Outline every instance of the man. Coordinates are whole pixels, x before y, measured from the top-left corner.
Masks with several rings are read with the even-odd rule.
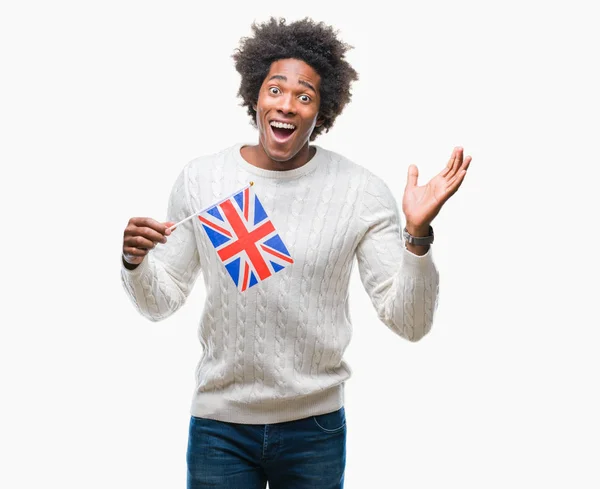
[[[328,489],[343,488],[346,432],[343,388],[351,373],[342,356],[352,336],[348,310],[348,287],[353,261],[356,256],[361,279],[382,321],[397,334],[416,342],[431,329],[438,292],[438,274],[429,249],[434,236],[430,225],[444,203],[460,187],[471,159],[456,147],[445,169],[424,186],[417,186],[418,169],[411,164],[401,206],[407,222],[402,235],[395,199],[385,183],[366,169],[333,152],[310,144],[322,131],[330,129],[350,98],[350,85],[358,76],[343,56],[350,47],[340,41],[331,27],[307,19],[289,24],[274,19],[253,27],[253,37],[243,39],[233,57],[242,79],[239,93],[259,134],[257,145],[237,144],[217,154],[198,158],[185,165],[171,192],[166,224],[149,218],[131,218],[124,234],[122,278],[124,286],[139,311],[153,321],[164,319],[181,307],[202,269],[207,296],[198,332],[204,353],[196,372],[197,383],[192,402],[187,462],[189,488],[264,488],[268,480],[270,489]],[[236,192],[250,181],[293,263],[240,290],[214,248],[215,243],[199,218],[186,221],[171,231],[171,226]],[[245,281],[251,273],[259,274],[245,260]],[[224,221],[218,210],[212,217]],[[248,251],[256,244],[246,242]]]

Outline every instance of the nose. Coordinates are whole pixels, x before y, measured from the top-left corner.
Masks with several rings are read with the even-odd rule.
[[[286,94],[278,98],[279,105],[278,106],[278,110],[284,114],[295,114],[295,106],[294,99],[292,94]]]

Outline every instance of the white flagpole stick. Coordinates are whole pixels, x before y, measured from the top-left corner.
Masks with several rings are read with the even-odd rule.
[[[173,231],[176,227],[185,222],[195,217],[209,209],[213,207],[218,205],[226,200],[243,191],[247,188],[254,185],[254,181],[250,181],[249,185],[246,186],[241,189],[234,192],[228,196],[209,206],[200,211],[193,214],[173,225],[167,230]]]

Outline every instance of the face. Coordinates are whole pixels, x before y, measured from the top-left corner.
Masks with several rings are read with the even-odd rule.
[[[273,62],[267,75],[260,88],[258,100],[255,106],[257,127],[259,131],[259,145],[269,159],[279,162],[288,162],[292,160],[305,157],[304,164],[308,159],[309,139],[314,127],[321,125],[323,121],[318,118],[320,99],[319,93],[320,85],[320,77],[314,69],[304,62],[296,59],[283,59]]]

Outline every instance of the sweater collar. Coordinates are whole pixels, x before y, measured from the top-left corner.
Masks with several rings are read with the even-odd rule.
[[[314,156],[304,165],[295,169],[289,170],[268,170],[257,167],[246,161],[241,154],[241,149],[245,146],[251,145],[247,143],[238,143],[233,148],[233,155],[239,167],[251,174],[265,178],[272,179],[287,180],[302,177],[314,171],[319,165],[325,161],[325,151],[320,147],[316,145],[312,145],[316,150]]]

